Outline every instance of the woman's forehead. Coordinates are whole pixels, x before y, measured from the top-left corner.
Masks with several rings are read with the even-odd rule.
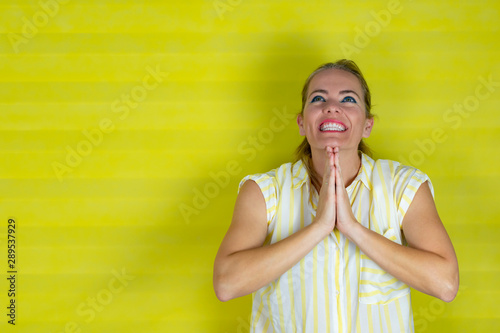
[[[333,68],[329,68],[321,71],[314,76],[311,80],[309,86],[308,93],[314,90],[319,89],[325,90],[331,92],[328,90],[342,90],[346,89],[353,90],[361,94],[362,92],[362,88],[358,78],[354,74],[344,70]]]

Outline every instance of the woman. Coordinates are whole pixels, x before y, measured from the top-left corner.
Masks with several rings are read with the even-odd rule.
[[[362,140],[370,135],[373,125],[370,93],[364,77],[353,61],[341,60],[320,67],[309,76],[302,91],[302,110],[297,119],[300,134],[306,137],[298,150],[297,162],[285,164],[267,173],[248,176],[242,180],[234,211],[233,220],[216,256],[214,270],[214,286],[217,297],[223,301],[253,293],[251,332],[413,332],[413,321],[410,296],[410,287],[448,302],[455,298],[459,282],[457,259],[451,242],[435,208],[432,186],[427,175],[416,169],[392,161],[371,159]]]

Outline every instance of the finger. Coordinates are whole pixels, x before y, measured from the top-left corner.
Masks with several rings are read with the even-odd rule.
[[[345,203],[347,198],[348,198],[347,193],[347,191],[344,184],[344,179],[342,176],[342,170],[340,167],[340,159],[339,154],[335,154],[335,168],[336,180],[337,180],[335,185],[336,185],[335,189],[337,197],[337,203],[341,204]]]
[[[335,171],[334,157],[333,150],[331,147],[327,147],[327,156],[328,172],[326,175],[326,181],[325,183],[334,193],[335,189],[335,180],[336,176]]]
[[[328,147],[325,150],[325,163],[323,177],[322,184],[322,188],[324,184],[328,184],[329,180],[329,177],[331,172],[331,168],[329,158],[330,155]]]
[[[344,187],[343,179],[342,177],[342,173],[340,165],[340,158],[338,153],[335,153],[334,156],[334,164],[336,172],[336,176],[338,177],[337,182],[340,186]],[[337,148],[338,150],[338,147]]]
[[[345,207],[350,207],[350,202],[346,187],[345,187],[342,175],[342,171],[340,167],[340,159],[339,154],[335,154],[335,160],[336,184],[336,188],[337,204],[338,204]]]
[[[349,206],[350,208],[350,203],[346,188],[343,181],[342,172],[340,165],[340,159],[339,154],[335,154],[335,159],[336,183],[336,187],[337,205],[339,205],[345,207]],[[337,208],[337,212],[341,211],[338,206]]]
[[[330,147],[326,147],[325,150],[325,165],[323,177],[323,184],[329,184],[330,182],[330,177],[332,173],[334,162],[332,162],[333,151]]]

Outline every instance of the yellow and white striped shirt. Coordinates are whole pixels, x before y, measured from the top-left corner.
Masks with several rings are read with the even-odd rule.
[[[251,332],[413,332],[413,319],[409,287],[383,270],[356,246],[336,230],[321,242],[299,262],[279,278],[253,293]],[[401,229],[403,218],[419,186],[427,180],[433,191],[429,177],[417,169],[387,160],[374,160],[362,153],[360,172],[347,188],[354,216],[364,226],[400,244],[406,244]],[[310,184],[308,175],[303,162],[294,163],[287,163],[267,173],[246,176],[241,182],[240,186],[248,179],[254,180],[262,190],[267,205],[268,232],[265,245],[280,241],[312,222],[315,217],[319,194]]]

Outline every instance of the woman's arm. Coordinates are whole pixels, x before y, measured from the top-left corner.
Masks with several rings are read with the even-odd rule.
[[[246,181],[242,186],[236,201],[232,222],[215,258],[213,283],[216,295],[222,302],[251,293],[271,282],[278,278],[304,257],[333,230],[335,223],[335,189],[327,186],[321,189],[316,217],[312,224],[303,228],[283,240],[267,246],[262,246],[267,234],[267,218],[265,201],[259,186],[253,181]],[[328,173],[326,177],[331,183],[335,183],[335,173],[330,171],[330,166],[327,166]],[[333,157],[330,162],[333,166]]]
[[[356,221],[352,213],[345,188],[342,188],[343,184],[337,184],[339,193],[337,210],[338,214],[337,226],[344,235],[353,242],[368,256],[383,269],[406,284],[422,292],[439,298],[444,301],[449,302],[453,300],[458,292],[459,280],[458,263],[452,243],[440,219],[428,184],[424,182],[419,188],[403,219],[403,231],[409,246],[402,246],[363,226]]]
[[[268,246],[262,246],[267,233],[267,227],[266,208],[263,196],[257,184],[253,181],[247,181],[242,187],[238,196],[231,225],[220,247],[215,260],[213,281],[216,295],[222,302],[251,293],[278,278],[299,261],[333,229],[328,230],[314,223],[284,239]]]

